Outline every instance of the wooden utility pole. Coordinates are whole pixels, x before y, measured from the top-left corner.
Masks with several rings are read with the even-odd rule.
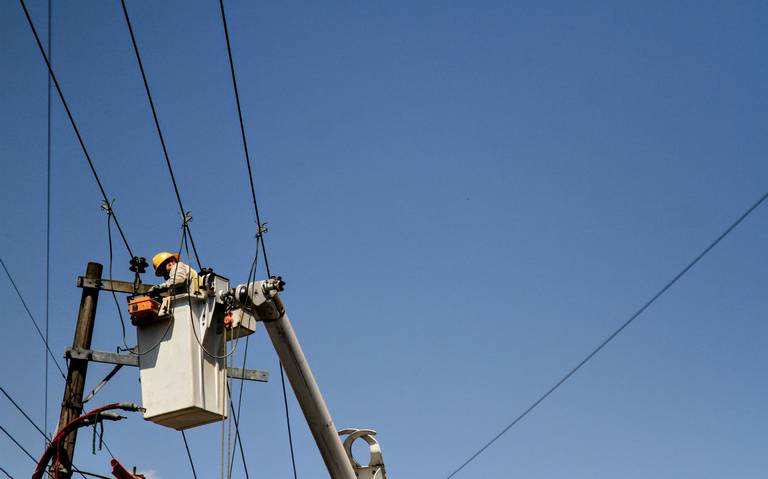
[[[68,423],[82,414],[83,406],[82,402],[88,364],[86,359],[71,358],[69,362],[67,378],[57,430],[61,430]],[[84,286],[82,293],[73,343],[73,348],[89,350],[91,346],[99,289]],[[63,441],[62,454],[60,458],[61,468],[58,477],[65,479],[70,479],[72,475],[72,465],[78,429],[74,429]],[[89,262],[86,270],[85,279],[100,280],[104,266],[98,263]]]

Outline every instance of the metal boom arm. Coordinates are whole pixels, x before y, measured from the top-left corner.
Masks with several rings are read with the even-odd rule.
[[[351,435],[348,440],[342,443],[329,411],[290,322],[278,294],[284,284],[279,277],[242,285],[229,292],[241,307],[251,310],[259,320],[263,321],[315,440],[330,475],[332,479],[355,479],[368,477],[372,479],[386,479],[383,462],[379,465],[370,464],[364,467],[355,462],[351,454],[351,442],[364,434]],[[368,445],[377,444],[371,436],[376,432],[366,431]],[[343,430],[343,435],[359,430]]]

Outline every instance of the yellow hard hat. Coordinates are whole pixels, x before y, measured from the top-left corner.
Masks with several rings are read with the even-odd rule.
[[[177,253],[163,252],[159,252],[154,256],[152,261],[156,276],[161,277],[163,276],[162,268],[168,260],[172,258],[179,262],[181,256]]]

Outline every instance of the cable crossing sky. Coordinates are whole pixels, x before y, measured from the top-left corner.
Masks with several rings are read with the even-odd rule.
[[[659,298],[663,295],[740,224],[768,198],[768,192],[766,192],[731,224],[713,241],[655,294],[648,300],[617,329],[612,333],[583,359],[548,390],[537,399],[527,408],[458,467],[445,478],[450,479],[467,466],[540,404],[570,378],[647,309]]]

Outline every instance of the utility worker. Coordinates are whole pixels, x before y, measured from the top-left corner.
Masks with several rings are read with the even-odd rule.
[[[197,277],[198,273],[188,265],[180,261],[180,256],[178,253],[160,252],[153,257],[153,266],[157,277],[164,277],[166,281],[158,285],[153,286],[151,290],[153,292],[158,290],[165,289],[180,285],[187,284],[187,281]]]

